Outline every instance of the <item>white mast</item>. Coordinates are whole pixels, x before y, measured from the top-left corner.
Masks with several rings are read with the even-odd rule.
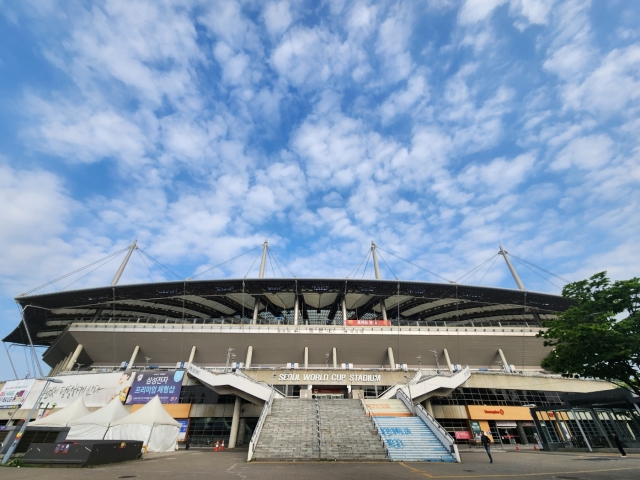
[[[371,244],[371,249],[373,261],[375,276],[377,280],[381,279],[380,271],[377,258],[376,246],[373,240]],[[383,320],[387,321],[387,314],[386,309],[384,304],[384,300],[381,300],[380,303],[381,311]]]
[[[268,247],[268,242],[266,238],[263,244],[263,250],[260,268],[259,273],[259,278],[264,278],[265,272],[266,263]],[[252,324],[257,324],[258,315],[260,304],[259,300],[255,299],[253,318]]]
[[[130,247],[123,261],[115,275],[110,285],[113,286],[117,284],[134,250],[138,248],[137,245],[137,240],[134,240],[133,244]]]
[[[500,251],[499,254],[503,256],[512,275],[517,285],[520,290],[524,291],[526,290],[515,269],[511,263],[509,259],[508,254],[503,248],[501,244],[499,246]]]

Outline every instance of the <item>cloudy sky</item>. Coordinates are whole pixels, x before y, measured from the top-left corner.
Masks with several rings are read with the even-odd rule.
[[[135,253],[121,283],[191,277],[268,240],[285,276],[371,277],[370,265],[354,273],[373,240],[383,248],[382,276],[441,282],[423,268],[450,280],[511,288],[515,286],[502,259],[489,262],[474,275],[462,276],[495,255],[500,241],[509,252],[573,281],[606,269],[616,279],[639,276],[640,194],[640,3],[636,1],[538,0],[324,1],[206,0],[0,1],[0,336],[4,337],[20,321],[13,297],[128,246],[136,237],[142,250],[169,270],[159,268],[147,257]],[[121,260],[117,258],[84,278],[85,271],[38,292],[108,284]],[[256,250],[199,278],[257,276]],[[557,293],[561,290],[516,261],[527,289]],[[19,348],[11,351],[20,373],[32,372]],[[267,267],[267,276],[282,276],[277,266]],[[0,369],[8,371],[6,355],[1,353]],[[391,255],[409,259],[421,269]]]

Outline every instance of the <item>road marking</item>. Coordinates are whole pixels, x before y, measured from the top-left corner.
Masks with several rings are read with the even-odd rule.
[[[493,478],[524,477],[530,477],[556,475],[590,473],[597,473],[617,471],[636,470],[640,468],[640,467],[612,468],[607,469],[587,470],[553,472],[530,473],[508,474],[471,475],[433,475],[419,469],[407,465],[403,462],[399,462],[400,465],[412,471],[412,473],[428,478],[440,479],[459,478]]]

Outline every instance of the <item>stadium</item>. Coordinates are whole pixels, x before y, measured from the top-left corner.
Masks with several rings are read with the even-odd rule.
[[[178,394],[164,406],[174,418],[185,422],[183,435],[206,445],[215,439],[224,439],[230,447],[248,445],[277,401],[290,402],[289,412],[305,400],[361,399],[370,417],[383,417],[375,405],[403,398],[411,413],[418,409],[456,445],[471,442],[478,431],[490,431],[497,444],[561,444],[566,433],[553,409],[562,405],[564,395],[614,389],[612,384],[592,379],[568,379],[542,371],[540,362],[551,352],[537,336],[544,320],[552,320],[572,304],[562,296],[526,291],[505,251],[499,247],[519,289],[492,288],[457,284],[381,279],[375,243],[369,252],[375,279],[264,278],[269,246],[265,240],[258,278],[168,281],[148,284],[118,285],[118,280],[137,244],[131,245],[111,285],[103,287],[16,297],[23,316],[19,325],[2,341],[12,344],[47,347],[42,359],[52,368],[48,375],[85,384],[98,375],[118,377],[123,373],[136,372],[159,376],[164,372],[186,371]],[[596,437],[613,426],[592,416],[581,421]],[[0,422],[23,416],[28,401],[9,410],[0,410]],[[532,415],[532,407],[548,409]],[[65,401],[59,398],[56,408],[64,407]],[[567,417],[571,429],[578,427]]]

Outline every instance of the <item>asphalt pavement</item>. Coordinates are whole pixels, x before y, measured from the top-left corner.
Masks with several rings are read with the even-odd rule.
[[[442,479],[514,479],[523,477],[532,479],[593,480],[599,479],[636,480],[640,477],[640,454],[633,454],[623,458],[614,454],[551,453],[536,451],[495,451],[492,465],[483,451],[461,451],[462,463],[366,462],[246,462],[246,450],[229,450],[222,452],[193,449],[161,454],[146,454],[141,460],[93,468],[5,467],[0,470],[1,480],[106,480],[124,479],[141,480],[197,480],[206,479],[234,480],[273,479],[314,480],[364,479],[369,480],[410,479],[417,480],[425,478]]]

